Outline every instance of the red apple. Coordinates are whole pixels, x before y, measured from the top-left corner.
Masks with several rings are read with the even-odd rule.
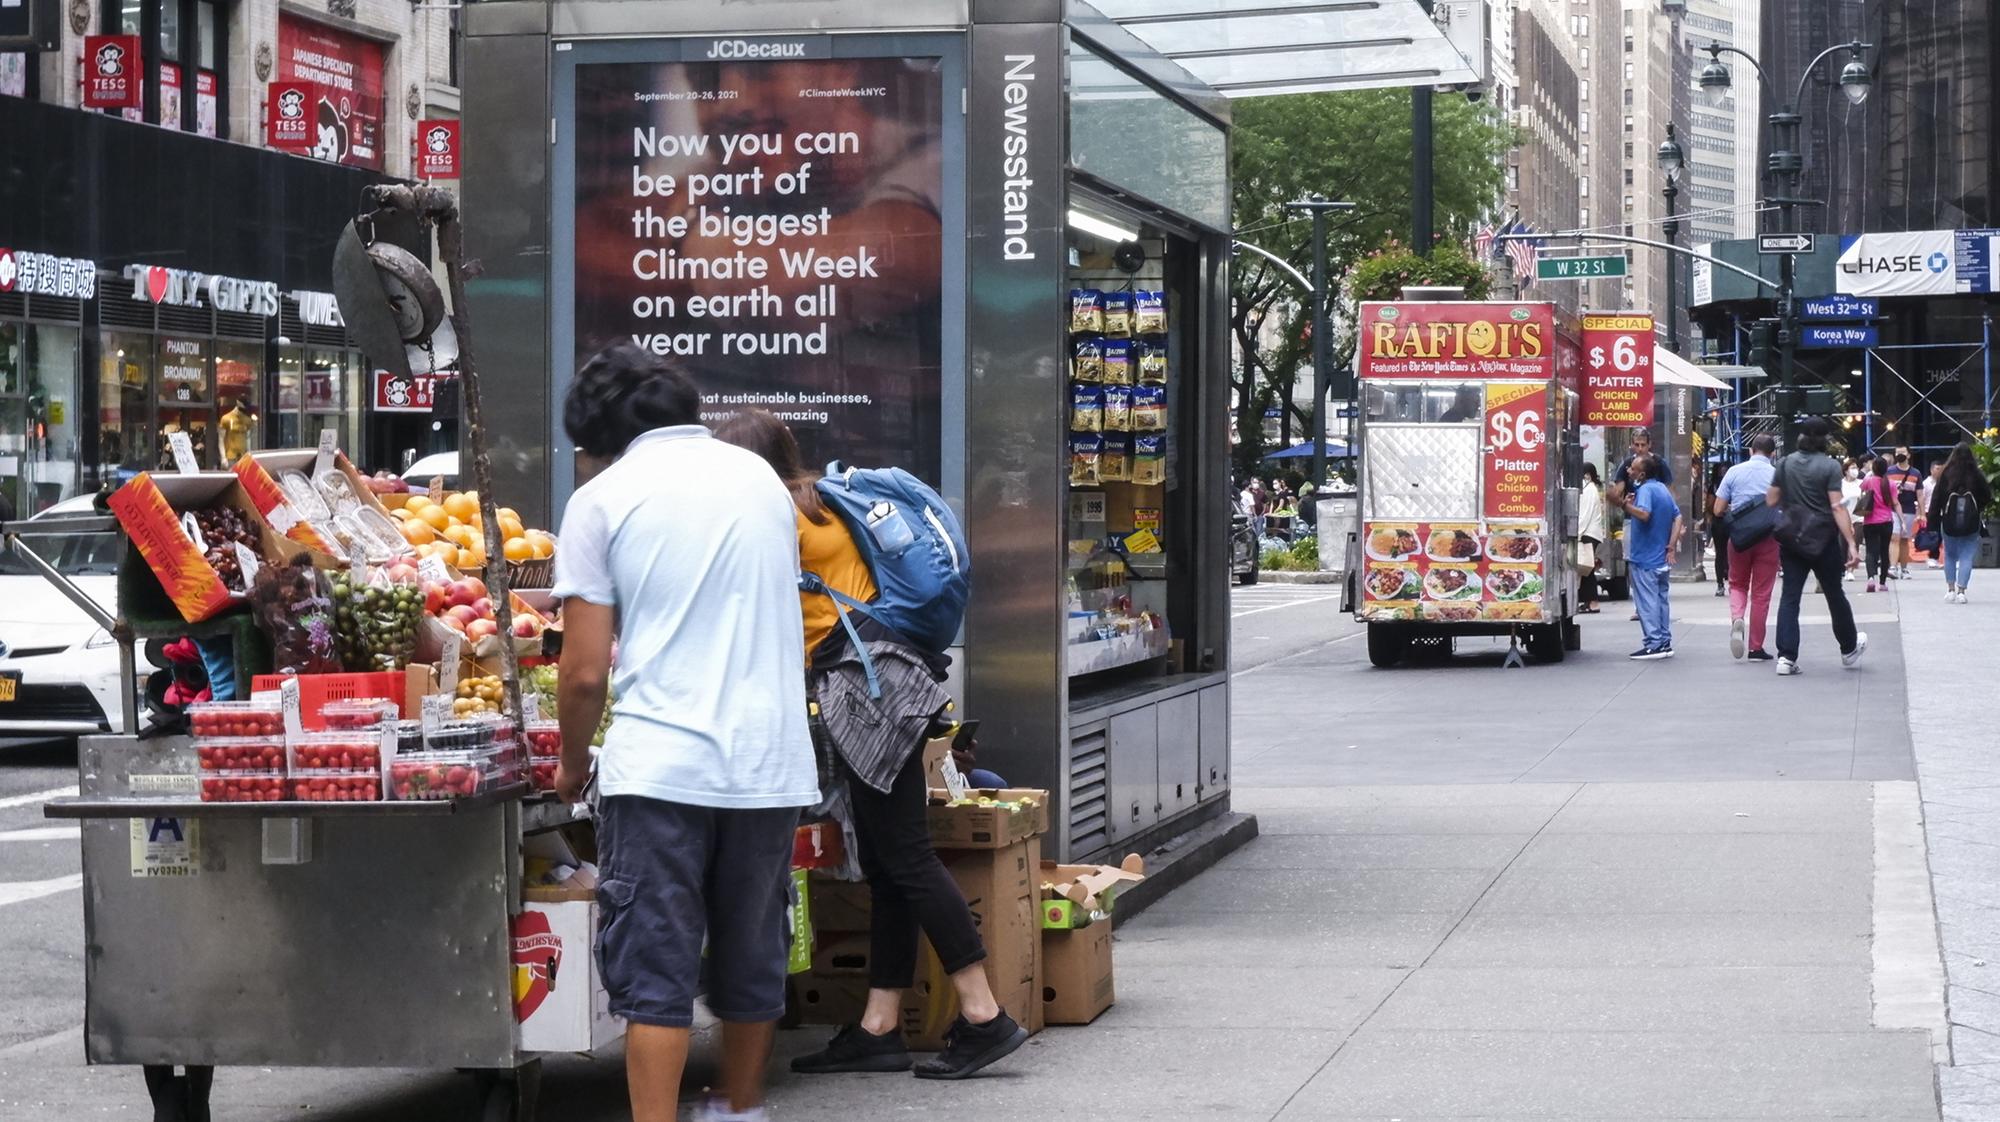
[[[520,638],[531,639],[539,636],[542,629],[539,621],[530,616],[522,615],[515,618],[513,622],[512,634]]]
[[[436,582],[430,582],[425,585],[425,614],[435,616],[440,615],[446,607],[446,586]]]
[[[480,619],[479,615],[470,605],[462,604],[457,604],[450,607],[445,613],[447,618],[457,621],[462,627],[467,626]]]
[[[440,618],[441,623],[459,634],[465,634],[466,624],[458,618],[448,615]]]
[[[482,618],[493,618],[495,614],[494,606],[490,598],[482,596],[472,603],[473,608]]]
[[[475,641],[497,635],[498,631],[498,626],[496,622],[490,619],[480,618],[466,624],[466,636]]]
[[[489,592],[481,579],[474,577],[468,577],[463,579],[461,583],[467,585],[472,591],[472,598],[486,597]]]
[[[484,595],[483,584],[477,580],[465,578],[453,582],[449,587],[446,598],[446,603],[451,606],[470,605]]]

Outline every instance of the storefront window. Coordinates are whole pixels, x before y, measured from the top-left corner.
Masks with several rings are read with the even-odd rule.
[[[303,443],[316,443],[320,432],[330,428],[336,431],[339,445],[354,461],[361,461],[360,449],[354,441],[359,435],[359,395],[356,383],[359,364],[355,356],[343,351],[309,350],[306,354],[304,368],[305,425]]]
[[[209,355],[212,344],[210,340],[163,336],[158,339],[159,401],[159,425],[156,444],[155,465],[163,470],[175,464],[169,442],[170,435],[185,431],[189,436],[198,462],[206,469],[215,465],[214,454],[210,441],[212,415],[210,406]]]
[[[28,448],[23,467],[24,501],[18,509],[22,517],[34,514],[78,493],[81,488],[78,403],[79,331],[75,328],[40,324],[30,326],[29,368],[25,396]]]
[[[103,465],[139,469],[152,466],[150,389],[153,339],[150,335],[112,332],[102,335],[100,366],[99,409],[99,460]]]
[[[219,466],[229,466],[250,450],[260,446],[259,431],[263,423],[263,412],[258,391],[263,367],[263,348],[261,344],[228,342],[216,343],[215,377],[217,420],[221,457]]]

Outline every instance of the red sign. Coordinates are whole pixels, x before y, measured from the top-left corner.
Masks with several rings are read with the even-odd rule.
[[[1585,376],[1580,401],[1580,424],[1610,426],[1649,426],[1654,418],[1654,324],[1650,313],[1584,315],[1582,322],[1582,342],[1585,364]]]
[[[305,108],[309,139],[305,153],[330,162],[380,169],[383,165],[382,139],[384,108],[384,46],[380,43],[284,13],[279,17],[277,85],[306,82],[316,93]]]
[[[318,99],[316,86],[310,82],[278,81],[267,85],[266,122],[268,147],[282,151],[305,154],[313,147],[313,132],[310,114]]]
[[[1469,381],[1508,378],[1552,379],[1555,375],[1556,334],[1551,303],[1471,302],[1368,302],[1361,305],[1357,354],[1359,377],[1366,379],[1450,378]]]
[[[135,35],[85,36],[83,65],[83,106],[92,109],[137,109],[143,105],[143,75],[140,37]]]
[[[373,375],[373,405],[376,412],[430,413],[433,408],[438,377],[430,374],[419,374],[405,378],[385,370],[376,370]]]
[[[1532,520],[1544,517],[1546,505],[1545,489],[1548,469],[1546,449],[1548,384],[1496,383],[1486,385],[1484,492],[1484,516],[1489,520]]]
[[[457,178],[460,174],[460,121],[453,119],[419,121],[417,132],[417,174],[419,178]]]

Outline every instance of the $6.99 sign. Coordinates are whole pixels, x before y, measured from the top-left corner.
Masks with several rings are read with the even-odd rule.
[[[1652,316],[1644,313],[1625,313],[1613,315],[1584,315],[1582,338],[1585,361],[1585,374],[1580,403],[1579,422],[1586,425],[1643,426],[1651,424],[1654,414],[1654,341]]]
[[[1545,454],[1547,382],[1530,383],[1489,383],[1486,387],[1486,449],[1484,455],[1484,516],[1489,519],[1539,519],[1544,516],[1547,458]]]

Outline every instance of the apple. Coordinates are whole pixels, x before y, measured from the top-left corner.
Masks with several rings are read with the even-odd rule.
[[[485,595],[483,583],[471,578],[463,578],[453,582],[449,587],[445,602],[450,606],[471,605]]]
[[[542,627],[539,621],[531,616],[523,615],[515,618],[513,622],[512,634],[518,638],[530,639],[538,637],[541,633]]]
[[[498,624],[491,619],[481,618],[472,621],[466,625],[465,629],[467,637],[475,641],[498,635]]]
[[[488,591],[483,581],[476,577],[467,577],[462,579],[461,583],[467,586],[471,591],[471,597],[475,599],[487,596]]]
[[[462,635],[465,634],[466,624],[458,618],[447,615],[440,618],[440,622],[452,630]]]
[[[386,567],[385,573],[388,579],[396,583],[414,583],[418,578],[418,573],[415,566],[405,561],[397,561]]]
[[[445,614],[446,618],[457,621],[463,627],[468,626],[481,618],[475,609],[469,605],[463,604],[457,604],[448,608]]]
[[[425,614],[435,616],[440,615],[446,607],[446,586],[437,582],[430,582],[425,585]]]
[[[494,605],[489,597],[482,596],[471,604],[474,609],[481,617],[490,618],[495,616]]]

